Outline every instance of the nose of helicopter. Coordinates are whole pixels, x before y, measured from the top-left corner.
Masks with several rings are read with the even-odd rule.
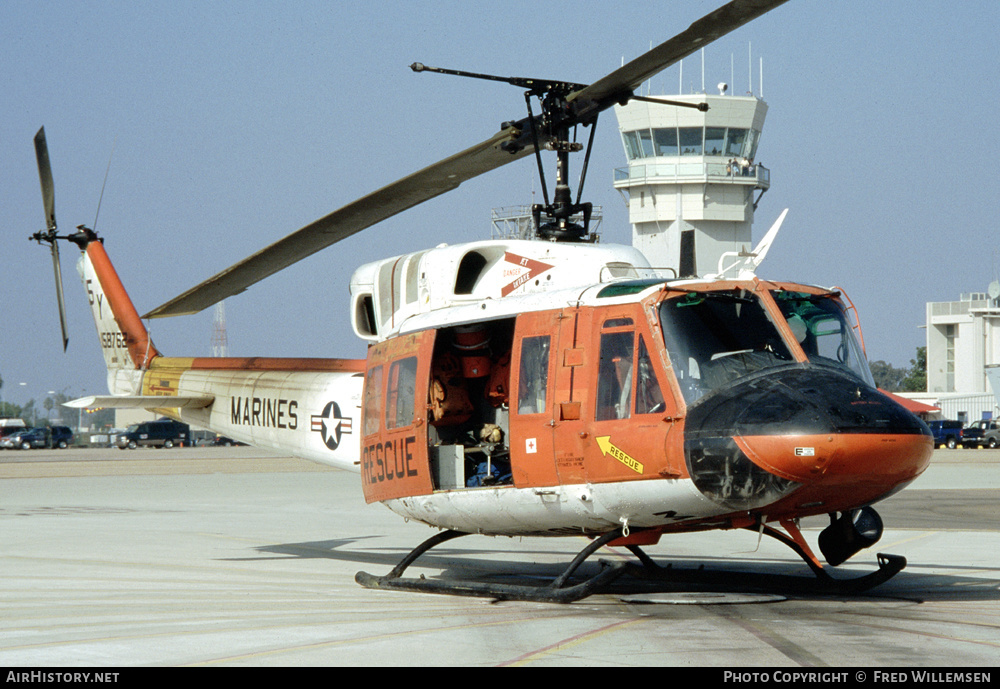
[[[848,509],[874,502],[895,492],[917,477],[927,467],[934,444],[925,424],[887,396],[861,383],[856,378],[824,367],[797,366],[744,379],[706,395],[689,408],[685,426],[685,450],[688,469],[696,486],[708,497],[733,509],[748,510],[770,505],[789,495],[797,512],[812,507],[819,513]]]

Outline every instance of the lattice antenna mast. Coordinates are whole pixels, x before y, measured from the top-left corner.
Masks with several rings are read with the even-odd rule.
[[[215,304],[215,311],[213,320],[212,351],[213,356],[218,357],[224,357],[228,356],[228,346],[224,300]]]

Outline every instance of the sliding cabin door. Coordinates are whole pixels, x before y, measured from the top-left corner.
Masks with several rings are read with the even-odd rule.
[[[553,429],[555,404],[554,375],[560,343],[560,330],[566,317],[563,311],[546,311],[522,314],[517,317],[511,362],[510,433],[510,452],[514,484],[519,487],[558,485],[559,481],[554,461]]]

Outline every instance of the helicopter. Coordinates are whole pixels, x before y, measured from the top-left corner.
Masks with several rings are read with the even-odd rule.
[[[598,115],[615,105],[646,97],[634,93],[644,80],[787,0],[731,0],[674,37],[591,84],[482,74],[413,64],[414,71],[504,82],[524,90],[527,116],[504,122],[495,136],[333,211],[140,317],[95,231],[80,224],[72,235],[59,235],[54,212],[54,186],[44,127],[34,139],[47,225],[30,237],[52,252],[64,344],[66,332],[58,242],[67,240],[81,249],[78,270],[90,304],[107,370],[108,394],[70,401],[73,408],[144,408],[262,448],[267,448],[359,473],[365,500],[438,530],[384,575],[357,573],[362,587],[566,603],[603,591],[627,571],[654,578],[670,576],[642,550],[670,534],[743,528],[778,540],[797,552],[823,587],[856,592],[881,584],[905,568],[905,557],[878,553],[878,570],[850,579],[831,576],[799,529],[799,520],[822,514],[831,518],[817,545],[831,568],[878,542],[884,525],[871,505],[902,489],[926,469],[933,447],[928,427],[874,386],[853,307],[839,289],[760,279],[756,273],[785,216],[784,212],[754,251],[728,256],[713,276],[664,275],[635,247],[599,244],[591,230],[593,207],[581,197]],[[329,246],[491,170],[530,156],[536,159],[545,202],[531,206],[536,238],[473,241],[370,262],[354,270],[350,285],[352,329],[368,346],[366,359],[165,356],[154,345],[142,319],[194,314]],[[404,577],[405,570],[427,550],[458,537],[474,534],[515,537],[585,537],[591,540],[557,578],[543,586]],[[625,546],[640,562],[603,566],[597,574],[573,584],[576,569],[603,546]],[[570,155],[587,149],[575,199],[569,185]],[[546,185],[541,151],[556,153],[556,176],[551,198]],[[588,145],[575,141],[578,127],[590,128]],[[667,108],[693,105],[654,99]]]

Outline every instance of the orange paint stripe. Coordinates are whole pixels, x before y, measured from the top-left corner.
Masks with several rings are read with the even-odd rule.
[[[539,659],[546,655],[565,650],[580,643],[586,642],[615,630],[641,622],[645,621],[645,618],[635,618],[608,624],[597,629],[584,632],[528,653],[509,661],[499,664],[500,667],[520,666]]]
[[[203,357],[191,359],[190,368],[194,370],[227,370],[305,372],[309,371],[324,372],[344,372],[353,373],[365,371],[366,360],[342,359],[298,358],[236,357]]]
[[[141,368],[159,354],[149,339],[148,333],[126,291],[101,242],[95,241],[87,245],[86,252],[90,260],[114,315],[115,320],[128,342],[129,353],[136,368]]]

